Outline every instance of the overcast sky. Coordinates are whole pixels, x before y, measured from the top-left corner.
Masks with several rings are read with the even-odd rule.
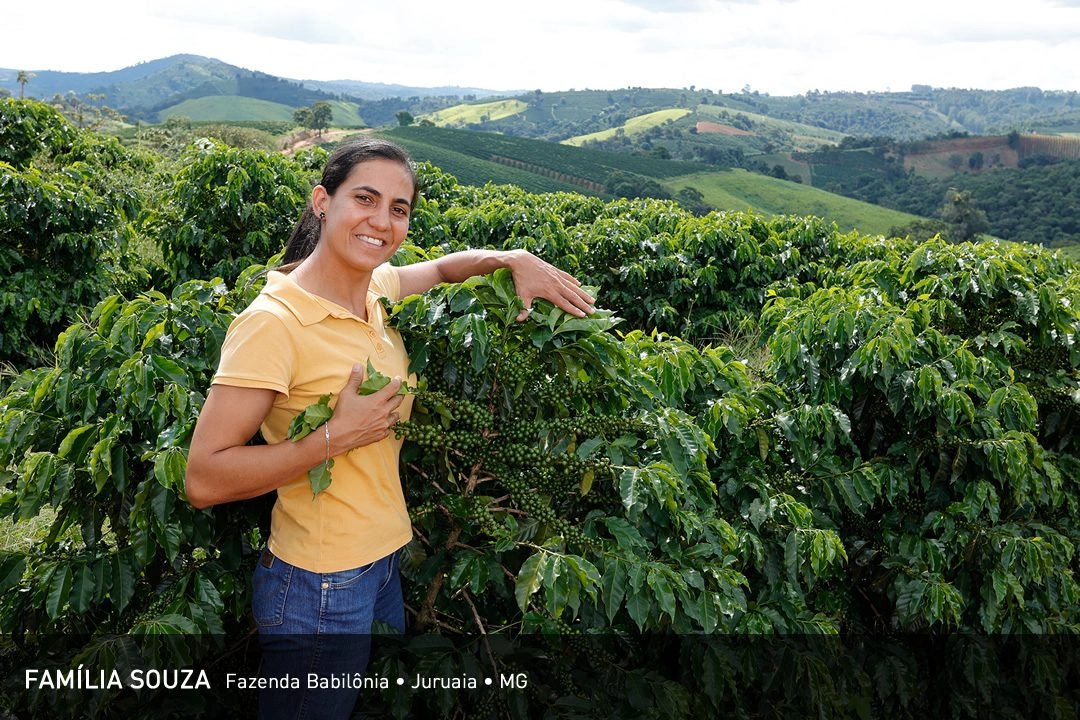
[[[1080,90],[1080,0],[609,0],[545,0],[536,3],[507,0],[321,0],[317,2],[266,0],[62,0],[42,3],[22,0],[4,5],[0,67],[28,70],[109,71],[181,52],[211,57],[242,67],[292,79],[354,80],[424,87],[451,85],[496,90],[618,89],[631,86],[684,88],[694,86],[728,93],[748,87],[772,95],[795,95],[811,90],[904,91],[913,84],[993,90],[1032,85],[1047,90]]]

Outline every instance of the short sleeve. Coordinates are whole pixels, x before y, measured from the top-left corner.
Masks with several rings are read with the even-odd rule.
[[[385,263],[375,268],[372,274],[370,289],[381,297],[385,297],[394,302],[400,301],[400,280],[396,268],[388,263]]]
[[[249,309],[240,314],[231,324],[222,345],[219,364],[213,383],[238,387],[271,389],[288,397],[294,375],[295,355],[288,331],[280,318],[269,312]]]

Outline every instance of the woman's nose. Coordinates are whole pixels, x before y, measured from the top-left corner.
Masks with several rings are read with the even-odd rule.
[[[385,207],[380,207],[373,211],[369,218],[369,223],[374,227],[381,229],[389,228],[390,220],[390,209]]]

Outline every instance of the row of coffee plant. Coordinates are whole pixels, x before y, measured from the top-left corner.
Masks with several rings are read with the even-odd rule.
[[[1066,716],[1080,686],[1072,636],[1080,629],[1078,453],[1073,430],[1080,406],[1080,285],[1074,265],[1040,248],[1004,243],[949,245],[843,234],[822,219],[729,213],[695,216],[672,202],[605,200],[568,193],[537,195],[509,186],[468,187],[427,164],[418,168],[425,187],[400,263],[468,247],[525,247],[576,274],[597,292],[598,312],[577,320],[539,301],[526,322],[514,321],[520,307],[506,272],[440,288],[390,306],[420,378],[413,418],[402,426],[404,479],[415,531],[402,565],[411,636],[381,639],[370,670],[374,678],[433,676],[458,679],[456,686],[419,692],[395,682],[363,696],[371,712],[394,716],[547,717],[869,716],[1046,711]],[[295,159],[201,140],[173,161],[73,129],[41,105],[9,100],[0,106],[0,201],[5,259],[25,275],[5,274],[2,351],[14,367],[0,385],[0,515],[17,528],[45,517],[45,530],[0,551],[0,626],[11,641],[3,646],[4,697],[13,712],[131,717],[166,705],[189,714],[236,716],[252,706],[245,692],[137,693],[124,686],[92,692],[23,687],[23,667],[197,667],[212,672],[254,672],[249,575],[267,531],[267,498],[198,511],[183,496],[186,449],[229,321],[257,292],[327,153],[317,148]],[[21,279],[49,277],[47,248],[78,247],[78,263],[50,270],[68,295],[59,298]]]

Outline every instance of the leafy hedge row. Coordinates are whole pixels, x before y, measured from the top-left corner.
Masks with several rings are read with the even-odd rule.
[[[146,282],[146,269],[128,253],[134,235],[128,222],[139,214],[142,201],[138,187],[124,178],[151,171],[151,159],[122,150],[117,140],[78,132],[55,111],[39,103],[0,99],[0,238],[0,271],[5,279],[0,296],[0,360],[21,363],[41,356],[41,349],[49,347],[59,331],[75,317],[80,308],[91,306],[115,288],[127,292]]]
[[[1064,718],[1076,700],[1078,665],[1067,638],[1080,629],[1078,455],[1073,429],[1080,403],[1080,283],[1073,265],[1039,248],[1007,244],[919,244],[839,233],[820,219],[724,214],[697,217],[666,201],[602,201],[569,193],[535,195],[510,187],[467,187],[424,165],[425,191],[402,262],[470,246],[527,247],[595,285],[603,311],[575,320],[540,302],[526,323],[514,323],[518,302],[505,272],[438,289],[390,308],[422,379],[402,459],[415,531],[403,567],[411,627],[424,634],[385,645],[371,669],[384,678],[423,667],[446,678],[528,670],[528,690],[412,693],[396,686],[365,698],[373,712],[506,717],[713,716],[723,713],[852,716],[1021,712],[1036,705]],[[73,638],[57,665],[134,662],[114,641],[192,633],[221,645],[150,645],[161,658],[216,667],[238,662],[249,642],[249,573],[265,531],[265,499],[195,512],[183,499],[184,453],[229,320],[259,286],[258,266],[237,275],[245,256],[271,256],[281,248],[283,215],[295,218],[315,156],[301,162],[205,143],[194,146],[146,214],[183,220],[183,234],[153,223],[132,226],[162,245],[168,279],[221,269],[225,279],[187,279],[173,288],[105,296],[57,337],[54,361],[16,373],[0,399],[0,447],[5,485],[0,514],[17,522],[52,513],[44,538],[0,553],[0,628],[27,643],[6,649],[11,669],[39,657],[42,637]],[[129,694],[11,693],[12,708],[130,716],[150,704]],[[236,713],[245,700],[188,695],[184,712]],[[244,252],[206,252],[205,238],[226,230]]]

